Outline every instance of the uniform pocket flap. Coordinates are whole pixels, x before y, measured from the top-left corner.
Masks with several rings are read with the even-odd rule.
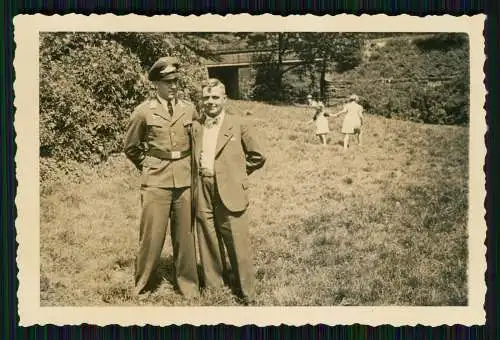
[[[143,165],[144,167],[152,169],[153,168],[157,168],[161,166],[162,160],[158,158],[150,156],[146,156],[146,157],[143,162]]]
[[[165,119],[158,115],[154,114],[149,116],[146,118],[146,124],[149,126],[153,126],[162,127],[165,123]]]

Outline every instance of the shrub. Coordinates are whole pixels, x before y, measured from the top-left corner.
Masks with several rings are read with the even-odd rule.
[[[433,50],[448,50],[462,47],[468,45],[468,38],[467,34],[463,33],[459,34],[455,33],[441,33],[439,34],[435,34],[427,37],[421,38],[415,40],[415,45],[420,49],[424,51]]]
[[[180,38],[172,35],[156,33],[77,33],[41,33],[40,59],[40,155],[59,161],[72,160],[82,162],[97,163],[105,159],[112,153],[121,152],[124,133],[131,113],[138,104],[152,94],[153,86],[147,79],[147,70],[156,59],[166,54],[178,56],[182,65],[193,65],[182,72],[181,86],[185,88],[193,101],[198,102],[199,94],[199,82],[206,76],[199,64],[197,56],[179,43]]]
[[[424,88],[416,90],[411,97],[411,108],[419,112],[419,117],[410,117],[410,119],[427,123],[440,124],[466,124],[468,121],[468,109],[469,103],[468,92],[463,83],[469,83],[461,78],[468,78],[463,76],[459,78],[434,88]]]
[[[40,80],[40,143],[42,156],[50,156],[60,160],[89,161],[95,163],[107,157],[110,153],[119,151],[122,144],[123,129],[135,105],[146,97],[149,90],[149,86],[140,67],[140,60],[114,41],[104,39],[100,34],[84,33],[41,34]]]
[[[287,82],[286,78],[282,77],[281,71],[278,65],[273,63],[266,65],[259,65],[256,69],[256,73],[255,82],[253,88],[252,98],[258,100],[272,103],[285,102],[290,102],[293,90],[291,85]]]
[[[127,48],[130,52],[138,57],[142,68],[146,70],[159,58],[166,55],[177,57],[180,61],[181,65],[180,80],[180,86],[185,89],[190,99],[195,105],[199,106],[201,95],[201,80],[208,78],[208,71],[201,65],[199,54],[208,57],[212,56],[208,44],[199,43],[204,40],[202,40],[199,33],[168,33],[119,32],[115,33],[108,33],[107,37],[117,42]]]
[[[384,46],[377,49],[372,55],[378,55],[377,59],[365,63],[353,71],[348,71],[343,78],[353,83],[351,90],[359,95],[362,99],[361,103],[369,113],[426,123],[441,124],[467,124],[469,115],[469,74],[467,36],[462,34],[437,34],[422,38],[416,39],[413,44],[410,40],[401,39],[388,41]],[[435,79],[434,85],[427,81]],[[384,82],[382,77],[392,81]]]

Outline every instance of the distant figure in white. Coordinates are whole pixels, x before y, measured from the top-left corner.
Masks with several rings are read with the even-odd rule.
[[[314,109],[315,113],[313,117],[311,122],[315,122],[316,128],[316,134],[319,138],[322,145],[326,146],[327,143],[326,136],[329,131],[329,123],[327,118],[329,115],[325,110],[324,104],[320,101],[313,100],[312,94],[307,96],[308,105]]]
[[[363,124],[363,108],[359,103],[358,105],[359,97],[354,94],[349,97],[348,101],[343,107],[343,109],[334,115],[332,116],[336,117],[341,114],[346,113],[343,122],[341,131],[344,135],[344,151],[348,149],[349,145],[349,138],[351,135],[357,137],[358,144],[361,145],[362,143],[362,132],[361,128]]]

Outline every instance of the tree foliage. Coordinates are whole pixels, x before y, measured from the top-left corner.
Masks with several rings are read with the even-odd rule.
[[[267,101],[273,100],[288,101],[291,87],[284,79],[284,74],[300,65],[289,66],[284,64],[288,57],[303,60],[303,73],[307,70],[312,74],[316,71],[320,72],[321,94],[323,98],[325,90],[324,81],[326,73],[333,70],[341,72],[351,69],[360,64],[362,57],[363,38],[356,34],[324,32],[320,33],[308,32],[268,32],[264,33],[243,33],[250,47],[267,50],[255,60],[258,74],[255,85],[254,98]]]
[[[237,33],[238,38],[246,40],[247,48],[261,50],[255,57],[253,61],[256,72],[256,77],[253,94],[254,99],[272,102],[280,102],[289,100],[289,92],[290,86],[284,80],[284,74],[290,70],[290,67],[286,67],[284,63],[286,59],[296,53],[296,48],[300,33],[290,32],[261,32],[257,33]]]
[[[321,59],[320,65],[329,68],[329,71],[335,71],[340,73],[352,69],[360,64],[362,60],[362,51],[364,39],[355,33],[342,33],[321,32],[317,33],[307,33],[302,35],[297,46],[297,52],[300,57],[313,65],[317,59]]]
[[[431,35],[411,40],[400,39],[390,40],[382,47],[375,49],[368,60],[358,69],[345,73],[344,78],[352,82],[351,91],[361,96],[363,105],[370,113],[420,122],[438,124],[467,124],[469,117],[469,61],[467,36],[460,34],[453,34],[444,33]],[[382,78],[390,82],[381,82]]]
[[[152,94],[152,85],[147,79],[147,70],[157,58],[166,55],[178,56],[184,68],[181,83],[195,102],[198,96],[199,82],[207,76],[200,64],[198,54],[190,48],[196,40],[195,36],[187,34],[183,37],[175,34],[125,32],[115,33],[78,33],[62,32],[60,33],[42,33],[40,40],[40,153],[42,157],[49,156],[57,160],[72,160],[96,163],[106,158],[112,153],[121,151],[123,136],[129,117],[135,106]]]
[[[137,57],[127,52],[123,46],[99,33],[56,33],[41,35],[40,64],[40,138],[41,154],[61,159],[70,159],[97,162],[111,152],[119,150],[124,125],[135,105],[146,97],[149,90]]]
[[[415,39],[415,45],[419,48],[424,51],[435,50],[442,51],[446,51],[462,47],[468,45],[468,38],[467,34],[463,33],[441,33],[422,38]]]
[[[353,69],[361,63],[362,59],[362,51],[364,40],[359,34],[349,33],[341,33],[322,32],[318,33],[307,33],[302,36],[297,45],[297,53],[300,58],[306,61],[312,71],[317,71],[320,75],[320,96],[324,101],[326,94],[326,83],[325,78],[327,73],[332,71],[340,73]]]

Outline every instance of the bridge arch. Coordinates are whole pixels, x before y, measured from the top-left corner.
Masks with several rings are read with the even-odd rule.
[[[216,78],[220,80],[224,84],[226,88],[226,92],[227,96],[231,99],[241,99],[240,90],[240,85],[239,66],[228,66],[214,67],[208,67],[208,74],[210,78]]]

